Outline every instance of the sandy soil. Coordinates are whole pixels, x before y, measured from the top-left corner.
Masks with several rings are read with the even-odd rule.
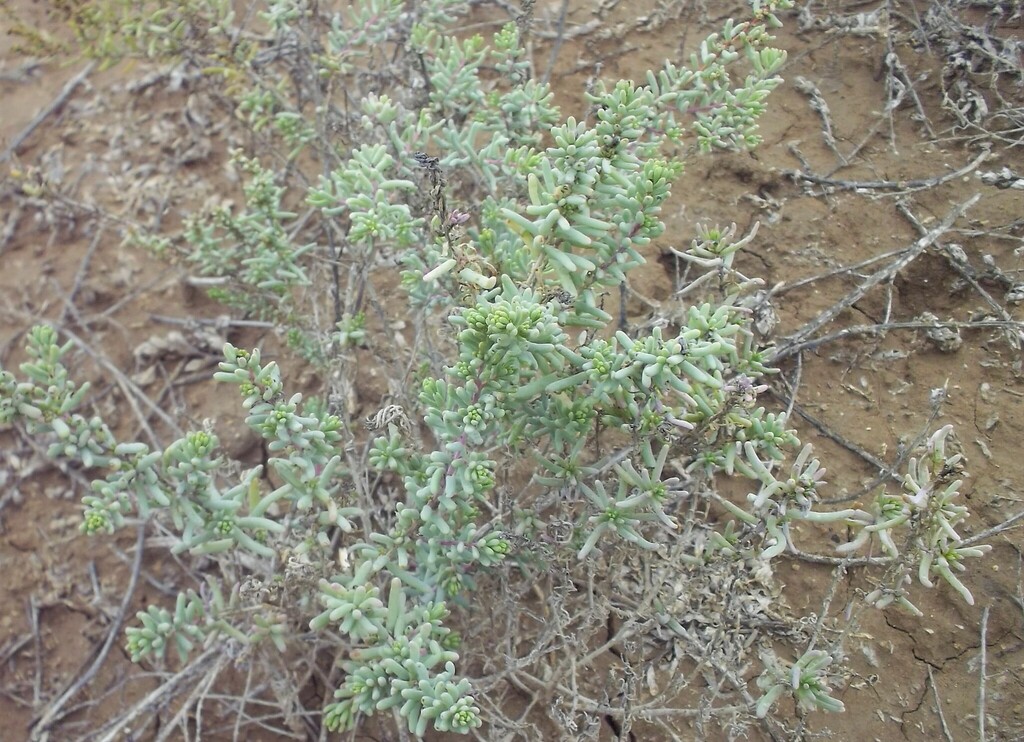
[[[772,336],[780,344],[861,284],[886,261],[801,285],[800,281],[910,246],[929,230],[976,193],[981,198],[912,263],[852,302],[808,341],[851,326],[914,322],[924,312],[963,322],[1021,320],[1021,309],[1007,293],[1020,279],[1024,229],[1021,191],[982,182],[982,172],[1024,173],[1024,148],[961,126],[941,104],[945,50],[915,42],[912,31],[928,7],[926,2],[810,2],[802,20],[790,12],[777,44],[790,52],[785,81],[763,123],[764,145],[752,154],[723,154],[693,159],[679,188],[685,208],[671,217],[669,235],[691,235],[697,223],[762,223],[743,269],[781,287],[772,300],[782,319]],[[11,36],[0,38],[0,145],[5,151],[38,113],[59,102],[13,151],[0,171],[0,328],[5,368],[17,362],[22,333],[40,318],[58,322],[83,341],[82,368],[95,377],[99,410],[130,435],[143,435],[118,386],[139,383],[158,408],[184,429],[211,417],[226,431],[241,418],[235,400],[206,382],[223,339],[245,346],[276,342],[268,331],[220,324],[201,334],[160,318],[216,318],[226,311],[184,283],[184,271],[122,244],[125,227],[138,221],[173,229],[188,208],[232,187],[224,173],[229,137],[215,125],[201,130],[184,115],[203,103],[164,77],[140,85],[154,70],[129,64],[102,71],[80,61],[26,60]],[[0,739],[14,742],[49,724],[51,740],[85,740],[90,729],[155,687],[151,676],[127,660],[120,636],[100,667],[92,668],[131,579],[136,532],[90,542],[77,531],[85,476],[50,464],[23,434],[4,432],[0,485]],[[973,514],[966,536],[998,525],[1022,510],[1024,401],[1020,350],[995,325],[963,329],[960,346],[943,346],[920,329],[898,328],[818,343],[787,355],[781,367],[797,398],[797,425],[828,463],[831,496],[864,502],[864,487],[921,430],[953,422],[971,474],[964,494]],[[977,605],[967,607],[946,588],[917,592],[926,618],[916,621],[896,611],[879,612],[864,624],[852,648],[854,674],[840,695],[848,709],[844,716],[815,716],[810,727],[839,739],[978,740],[979,672],[983,666],[987,740],[1024,738],[1024,601],[1020,530],[1010,528],[987,539],[995,549],[966,575]],[[610,13],[561,47],[554,78],[566,101],[575,100],[597,60],[605,76],[634,77],[682,53],[739,6],[733,3],[606,2]],[[629,318],[638,324],[671,307],[676,268],[665,241],[634,282]],[[817,610],[832,569],[793,558],[780,570],[794,609]],[[128,612],[172,596],[176,565],[156,556],[144,559]],[[353,412],[375,411],[388,383],[367,369],[354,392]],[[42,28],[61,33],[39,3],[20,0],[9,5]],[[566,18],[571,30],[594,20],[597,0],[573,0]],[[254,440],[239,433],[227,445],[243,461],[259,456]],[[1017,19],[992,22],[992,34],[1020,38],[1023,22]],[[929,392],[946,384],[949,396],[936,419],[930,419]],[[898,75],[913,85],[893,111],[885,111]],[[807,551],[829,552],[827,534],[806,533]],[[537,16],[553,25],[561,3],[538,4]],[[143,342],[181,332],[152,354],[140,351]],[[51,195],[35,197],[26,184],[43,176]],[[57,720],[45,714],[70,688],[72,694]],[[959,273],[948,249],[955,244],[967,258]],[[828,104],[828,129],[814,103],[817,95]],[[1021,105],[1020,87],[1007,80],[1004,91]],[[95,372],[99,363],[123,370],[124,377]],[[146,415],[169,438],[169,428],[150,410]],[[315,389],[317,376],[306,373],[301,386]],[[539,58],[546,59],[551,46],[538,41]],[[964,15],[984,24],[983,8]],[[61,89],[76,76],[79,83],[65,96]],[[849,590],[867,584],[854,572]],[[985,73],[970,78],[985,92]],[[789,402],[780,383],[779,408]]]

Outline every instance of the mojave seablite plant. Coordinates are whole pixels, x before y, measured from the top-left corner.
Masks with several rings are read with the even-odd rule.
[[[82,527],[85,534],[112,533],[129,521],[154,520],[175,536],[172,553],[200,555],[218,565],[199,588],[182,591],[173,609],[152,605],[126,633],[133,660],[161,661],[170,647],[183,664],[197,646],[288,653],[306,641],[303,626],[334,648],[343,678],[321,710],[326,729],[349,729],[378,711],[396,713],[411,732],[470,732],[487,721],[470,677],[460,673],[461,637],[454,627],[474,621],[472,595],[530,577],[544,561],[556,561],[582,577],[641,556],[652,573],[709,585],[707,575],[742,574],[770,583],[773,561],[794,548],[794,523],[836,523],[859,530],[846,552],[879,538],[889,564],[864,606],[912,605],[907,589],[913,570],[926,587],[938,576],[971,601],[957,573],[985,548],[966,545],[955,530],[968,514],[955,500],[962,476],[957,456],[945,454],[948,426],[935,433],[894,494],[882,491],[871,511],[818,509],[824,470],[786,421],[758,403],[772,350],[758,347],[744,299],[761,283],[736,269],[735,256],[755,235],[705,227],[679,256],[697,274],[679,294],[706,297],[687,306],[676,323],[630,333],[602,305],[644,261],[642,250],[664,234],[663,213],[689,137],[704,151],[757,145],[756,126],[786,55],[769,44],[785,0],[753,1],[750,16],[707,37],[685,67],[668,63],[642,81],[597,82],[587,94],[593,114],[562,122],[549,87],[535,78],[518,26],[506,25],[487,47],[479,36],[463,41],[445,33],[458,2],[431,0],[413,12],[394,0],[367,0],[325,20],[300,1],[267,2],[262,16],[279,40],[292,40],[316,74],[288,77],[316,108],[307,120],[281,84],[269,85],[269,61],[242,44],[220,72],[232,83],[239,118],[285,149],[290,168],[313,147],[330,163],[303,195],[313,214],[302,219],[285,208],[281,176],[253,157],[234,155],[248,179],[244,207],[196,213],[180,237],[185,257],[207,274],[236,281],[219,294],[235,307],[270,313],[282,301],[297,331],[319,343],[293,303],[314,276],[309,259],[343,249],[357,272],[383,258],[399,259],[412,308],[448,317],[442,370],[423,374],[412,410],[391,404],[366,422],[377,433],[364,463],[353,455],[353,426],[322,403],[287,391],[277,363],[228,344],[215,379],[238,386],[248,426],[266,440],[267,463],[232,475],[211,429],[193,431],[160,451],[140,442],[119,442],[101,418],[81,413],[88,387],[74,382],[63,361],[72,346],[46,325],[30,331],[22,380],[0,372],[0,423],[16,423],[47,444],[48,456],[77,463],[94,473]],[[841,639],[819,647],[811,640],[786,660],[761,641],[760,698],[747,694],[746,647],[704,655],[707,665],[742,696],[747,714],[766,718],[783,695],[803,709],[842,710],[831,689],[844,654]],[[331,93],[383,46],[422,69],[426,87],[364,94],[345,149],[330,143]],[[192,0],[161,12],[161,26],[181,31],[180,46],[141,44],[150,53],[195,54],[191,40],[229,34],[235,20],[226,2]],[[654,638],[682,642],[694,658],[700,653],[687,595],[664,592],[635,610]],[[310,354],[329,366],[339,349],[374,339],[363,314],[354,307]],[[400,490],[396,508],[382,516],[368,511],[370,481]],[[713,482],[721,474],[751,481],[749,498],[738,504],[718,494]],[[732,520],[720,528],[701,514],[712,507]],[[619,448],[615,455],[595,457],[602,436]],[[166,248],[174,240],[136,235],[136,239]],[[800,449],[787,471],[786,452]],[[498,76],[485,86],[485,66]]]

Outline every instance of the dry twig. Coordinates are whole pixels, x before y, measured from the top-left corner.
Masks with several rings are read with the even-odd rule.
[[[899,258],[871,275],[863,283],[834,305],[820,314],[787,339],[774,353],[773,360],[777,362],[806,347],[806,342],[812,335],[866,295],[870,289],[894,277],[951,228],[952,224],[980,199],[980,193],[975,195],[953,208],[940,224],[917,240],[914,244],[902,252]]]
[[[987,738],[986,731],[986,684],[987,662],[987,629],[990,607],[986,605],[982,613],[980,631],[980,657],[978,703],[978,724],[979,742],[986,742]]]
[[[929,685],[933,695],[937,714],[942,732],[946,742],[955,742],[948,725],[943,712],[941,700],[939,696],[931,665],[925,662],[927,670]]]
[[[801,181],[826,186],[828,191],[850,191],[861,192],[880,191],[891,192],[884,195],[904,195],[918,191],[927,190],[962,177],[976,170],[990,155],[990,150],[985,149],[964,167],[945,174],[928,178],[889,181],[885,180],[851,181],[816,175],[809,172],[785,169],[778,171],[783,175],[797,182]]]
[[[1004,307],[997,302],[980,284],[973,274],[973,270],[962,255],[951,246],[943,244],[940,240],[936,239],[933,243],[946,254],[949,263],[962,279],[969,283],[973,288],[1007,325],[1005,334],[1010,346],[1019,352],[1022,345],[1021,333],[1019,327],[1013,329],[1016,324]],[[897,208],[922,236],[927,235],[928,231],[910,210],[906,203],[898,202]]]
[[[816,85],[808,79],[798,75],[794,80],[794,87],[809,98],[811,109],[817,112],[822,121],[822,132],[825,143],[838,159],[842,165],[847,165],[848,161],[838,149],[833,130],[831,111],[826,100]]]
[[[92,61],[67,82],[57,96],[45,107],[41,110],[23,130],[13,137],[9,144],[0,155],[0,163],[7,161],[33,132],[44,121],[64,104],[74,91],[88,76],[95,68],[98,62]]]
[[[137,526],[136,554],[128,584],[117,612],[107,629],[106,639],[86,669],[77,675],[60,696],[49,704],[44,712],[30,723],[31,737],[32,742],[48,739],[50,731],[55,724],[69,712],[63,709],[69,701],[90,682],[104,664],[115,641],[120,638],[123,623],[133,599],[140,572],[144,550],[143,545],[145,530],[144,524]]]

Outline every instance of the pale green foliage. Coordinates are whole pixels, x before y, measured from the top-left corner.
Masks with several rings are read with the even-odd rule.
[[[934,587],[932,577],[938,576],[950,585],[971,606],[975,599],[955,573],[967,570],[963,560],[969,557],[980,557],[992,548],[988,545],[967,546],[956,529],[969,516],[966,506],[955,501],[963,482],[962,454],[946,453],[946,443],[953,428],[948,424],[929,437],[923,457],[910,459],[900,495],[890,495],[884,490],[878,494],[867,523],[854,540],[839,547],[841,552],[851,552],[865,545],[873,535],[878,537],[884,551],[898,561],[894,573],[886,583],[866,596],[866,601],[881,609],[895,602],[919,616],[924,614],[908,599],[906,589],[914,562],[919,582],[926,587]],[[908,531],[903,555],[892,536],[901,530]]]
[[[263,315],[287,316],[280,303],[288,304],[289,292],[293,287],[310,283],[300,259],[316,246],[311,244],[296,248],[285,226],[297,216],[282,207],[284,189],[275,182],[274,175],[262,167],[257,160],[245,157],[239,152],[234,152],[233,161],[243,173],[249,176],[244,188],[245,210],[236,216],[228,206],[221,206],[192,218],[186,226],[185,235],[192,248],[189,258],[204,276],[232,277],[226,288],[211,289],[211,296],[225,303]]]
[[[362,245],[368,253],[383,243],[402,249],[410,248],[422,235],[422,220],[413,217],[408,204],[392,202],[404,192],[416,191],[416,185],[409,180],[392,178],[396,163],[383,144],[367,144],[354,151],[351,158],[327,177],[321,176],[319,186],[309,190],[306,202],[322,211],[326,217],[334,217],[344,214],[349,222],[348,238],[353,244]]]
[[[174,646],[182,662],[194,646],[194,641],[202,641],[204,637],[200,622],[204,614],[202,603],[196,593],[179,593],[174,614],[161,606],[151,606],[145,611],[138,614],[141,626],[126,628],[127,644],[132,661],[137,662],[148,656],[162,658],[168,646]]]
[[[68,22],[74,32],[81,51],[108,64],[115,62],[126,56],[142,55],[150,58],[176,59],[195,46],[200,46],[203,40],[212,37],[228,38],[236,17],[231,3],[227,0],[183,0],[173,3],[154,0],[102,0],[88,3],[66,3],[63,8],[68,14]]]
[[[269,563],[286,551],[310,558],[332,548],[332,534],[345,533],[344,550],[310,598],[296,606],[313,632],[335,632],[344,643],[343,680],[322,712],[328,729],[350,729],[360,717],[395,708],[412,731],[466,732],[484,723],[468,678],[458,676],[458,638],[445,621],[487,574],[498,574],[507,560],[523,566],[542,558],[530,546],[549,522],[567,526],[565,560],[593,564],[620,548],[655,552],[679,530],[679,504],[691,497],[714,502],[735,518],[683,559],[691,566],[719,560],[766,564],[793,548],[793,522],[840,523],[861,529],[850,550],[877,534],[892,557],[901,555],[891,534],[910,529],[906,547],[925,586],[938,574],[971,601],[955,573],[982,548],[966,548],[954,529],[967,512],[953,501],[959,486],[958,458],[945,456],[946,427],[932,438],[926,457],[912,462],[902,498],[881,497],[873,512],[817,510],[824,471],[781,414],[758,404],[771,351],[759,348],[741,300],[758,282],[739,273],[733,259],[754,234],[738,240],[735,229],[703,228],[688,249],[676,253],[700,274],[680,294],[715,288],[715,300],[692,301],[670,327],[632,334],[614,327],[602,299],[644,261],[643,249],[665,232],[661,215],[682,167],[673,147],[691,134],[700,149],[756,145],[756,123],[786,55],[768,46],[782,0],[754,3],[753,17],[707,38],[686,68],[668,64],[641,83],[597,83],[588,96],[594,119],[562,121],[547,85],[536,81],[514,25],[504,27],[489,46],[482,38],[455,40],[441,23],[458,3],[435,0],[424,4],[403,42],[423,67],[427,94],[382,90],[358,101],[358,143],[333,156],[300,198],[342,239],[345,256],[361,267],[384,257],[403,262],[402,282],[416,311],[444,310],[453,333],[444,370],[421,381],[417,410],[385,409],[377,417],[368,463],[401,483],[404,495],[391,524],[379,529],[349,498],[345,424],[321,406],[286,393],[277,364],[229,345],[215,378],[238,386],[249,426],[266,440],[274,490],[257,467],[228,478],[212,432],[195,430],[158,453],[141,443],[117,443],[103,422],[74,413],[87,389],[70,382],[53,329],[38,327],[30,334],[24,383],[0,373],[0,423],[18,422],[47,441],[49,455],[107,471],[85,498],[84,531],[111,532],[131,517],[164,518],[178,538],[173,551],[217,555],[240,551]],[[206,274],[237,279],[221,297],[250,311],[263,311],[309,281],[307,257],[325,252],[322,244],[297,245],[284,185],[259,161],[235,154],[246,179],[243,209],[220,208],[194,216],[185,229],[189,258]],[[211,602],[183,592],[174,613],[152,606],[128,634],[132,658],[161,657],[169,645],[184,656],[195,643],[229,639],[287,646],[287,627],[271,615],[237,624],[214,579]],[[399,0],[367,0],[334,18],[316,62],[320,78],[343,80],[395,38],[407,5]],[[764,654],[757,716],[787,693],[804,709],[843,710],[829,690],[827,669],[842,653],[809,649],[792,664]],[[316,139],[316,129],[262,84],[239,94],[238,110],[254,128],[269,126],[294,157]],[[301,29],[311,16],[305,2],[269,2],[264,18],[280,35]],[[332,340],[339,349],[371,341],[363,312],[351,309],[334,317]],[[511,465],[525,461],[535,467],[522,501],[503,511],[493,507]],[[601,468],[589,455],[598,430],[630,443],[627,456]],[[708,483],[719,474],[744,477],[754,490],[741,505],[720,497]],[[907,568],[902,564],[868,600],[880,607],[903,597]],[[670,605],[661,605],[656,620],[679,638],[686,633]],[[501,78],[487,91],[479,76],[486,62]],[[413,415],[430,430],[427,444],[411,433]],[[532,510],[534,501],[553,492],[547,510]],[[738,64],[749,71],[739,83],[731,80]]]
[[[845,708],[843,703],[830,695],[827,669],[835,661],[828,652],[817,650],[808,650],[795,663],[789,664],[769,652],[761,655],[765,670],[757,679],[757,685],[765,693],[758,702],[755,712],[758,717],[764,717],[775,702],[783,695],[789,695],[795,699],[799,708],[805,711],[819,710],[839,713]]]
[[[367,336],[365,313],[359,312],[354,315],[346,315],[336,325],[337,329],[334,338],[338,345],[343,348],[363,343]]]
[[[481,725],[479,710],[467,695],[470,687],[467,679],[455,680],[454,662],[459,656],[452,648],[454,636],[440,621],[449,613],[441,603],[408,603],[403,582],[397,577],[391,580],[387,605],[379,599],[379,589],[360,584],[347,588],[337,583],[321,583],[321,600],[326,610],[310,622],[312,630],[322,630],[331,625],[355,638],[369,641],[369,646],[356,651],[342,664],[349,677],[336,695],[337,701],[325,708],[325,724],[331,728],[349,728],[358,714],[370,715],[376,710],[398,707],[414,733],[422,737],[430,721],[438,731],[464,732]]]

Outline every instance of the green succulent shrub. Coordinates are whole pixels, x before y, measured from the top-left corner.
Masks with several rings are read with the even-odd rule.
[[[267,1],[258,11],[272,41],[261,49],[224,1],[191,1],[174,4],[105,3],[75,17],[82,45],[105,59],[140,53],[159,59],[203,61],[207,76],[225,85],[239,119],[278,159],[238,151],[233,157],[244,178],[243,205],[195,212],[177,236],[134,234],[135,241],[179,254],[205,276],[224,278],[215,295],[239,311],[287,325],[294,344],[328,370],[349,348],[374,341],[359,287],[369,271],[399,270],[410,311],[445,327],[436,340],[440,364],[425,356],[409,405],[387,405],[365,423],[373,433],[364,461],[351,454],[359,438],[353,421],[287,388],[279,367],[257,350],[227,346],[215,380],[237,387],[248,426],[266,441],[267,464],[236,473],[210,430],[194,430],[160,451],[138,442],[119,442],[102,420],[82,412],[89,396],[64,365],[71,345],[45,324],[30,332],[22,379],[0,372],[0,419],[46,442],[48,456],[81,464],[93,478],[82,525],[84,534],[109,534],[137,519],[159,521],[176,538],[171,550],[231,562],[169,607],[151,606],[127,632],[128,650],[135,661],[186,660],[198,646],[266,644],[282,653],[307,631],[333,637],[342,679],[321,710],[324,727],[342,731],[379,712],[397,713],[411,733],[473,731],[489,721],[461,659],[460,627],[475,620],[474,599],[517,581],[528,583],[556,563],[579,583],[644,563],[658,581],[706,586],[723,575],[761,590],[778,559],[794,549],[794,523],[837,524],[858,534],[841,553],[879,540],[888,566],[864,605],[913,607],[907,590],[913,573],[928,588],[940,577],[971,602],[958,573],[985,548],[965,545],[955,529],[968,513],[957,501],[959,458],[944,451],[950,428],[935,433],[894,494],[883,490],[872,510],[829,510],[819,504],[824,470],[786,420],[760,402],[773,351],[759,346],[745,298],[760,284],[738,270],[734,261],[748,240],[731,229],[704,228],[680,255],[694,276],[679,294],[690,298],[674,321],[639,332],[619,323],[606,307],[663,232],[673,184],[691,152],[751,147],[786,55],[769,44],[785,0],[754,0],[748,17],[706,38],[685,66],[667,63],[640,81],[595,82],[584,118],[562,117],[549,85],[537,79],[523,39],[528,23],[506,25],[489,40],[448,33],[464,2],[362,0],[335,14],[299,0]],[[701,645],[705,625],[693,618],[693,594],[660,588],[633,608],[635,623],[662,641],[682,642],[736,689],[749,716],[764,717],[787,695],[803,710],[842,711],[833,689],[844,645],[793,644],[792,662],[762,645],[757,699],[744,690],[753,674],[734,651]],[[310,287],[334,300],[334,314],[325,332],[306,310]],[[288,592],[288,611],[238,610],[253,597]],[[724,475],[746,481],[750,495],[738,502],[720,495],[714,482]],[[381,515],[364,505],[389,486],[396,503]],[[348,115],[338,108],[341,89],[363,92]],[[317,166],[296,198],[295,172],[312,161]],[[116,29],[102,20],[121,6],[131,8]],[[334,261],[334,272],[313,269],[315,259]]]

